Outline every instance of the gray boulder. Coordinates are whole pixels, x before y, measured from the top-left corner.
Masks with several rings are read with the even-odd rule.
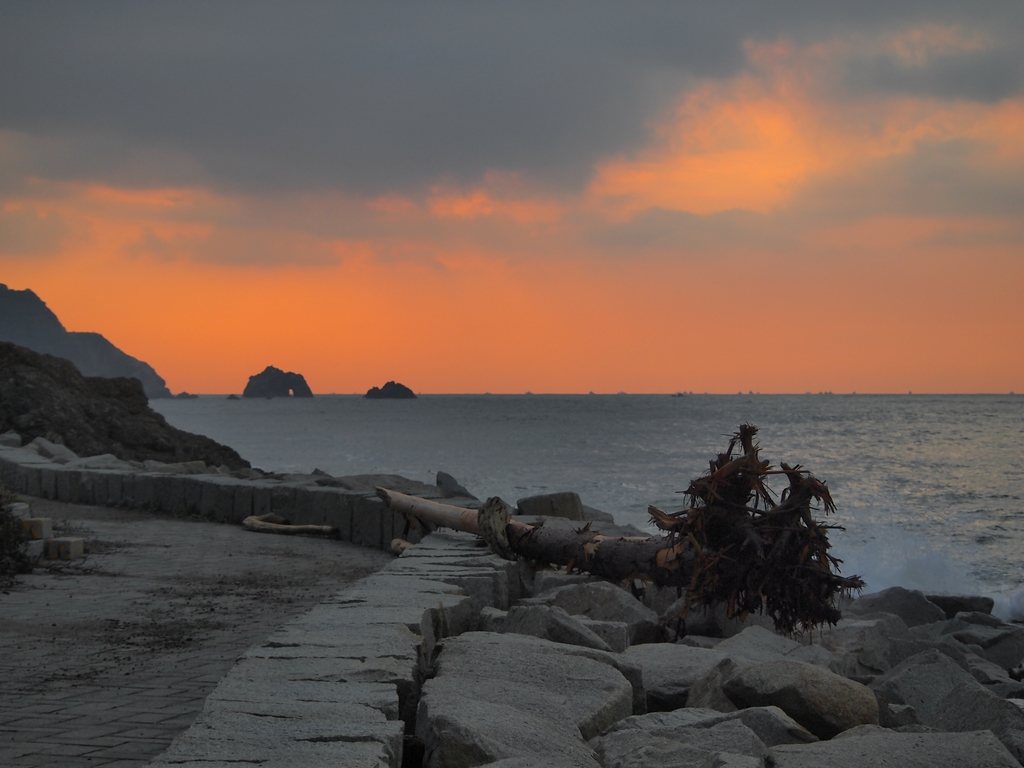
[[[100,469],[109,470],[132,471],[133,467],[129,462],[119,459],[112,454],[107,453],[94,456],[73,459],[66,462],[65,466],[72,468]]]
[[[18,433],[12,430],[9,430],[0,435],[0,446],[5,447],[18,448],[22,446],[22,438]]]
[[[945,731],[964,732],[983,730],[991,731],[1019,762],[1024,763],[1024,712],[1015,704],[988,691],[972,680],[953,689],[935,707],[928,724]]]
[[[622,655],[639,665],[643,671],[644,687],[647,693],[647,711],[668,711],[687,706],[691,687],[695,681],[704,677],[727,657],[717,651],[665,643],[654,643],[629,647]]]
[[[994,600],[988,596],[971,595],[925,594],[926,599],[938,606],[944,611],[946,618],[953,618],[958,613],[966,611],[987,613],[991,613],[994,607]]]
[[[733,658],[725,657],[701,677],[694,680],[689,689],[686,706],[696,708],[704,708],[726,713],[735,711],[739,708],[725,693],[723,687],[724,683],[741,669],[749,665],[746,661],[738,657]]]
[[[952,660],[937,650],[929,650],[902,662],[874,681],[870,687],[882,701],[892,704],[913,706],[921,723],[930,724],[936,707],[947,694],[959,685],[969,683],[981,687],[979,683]]]
[[[507,617],[508,612],[490,606],[486,606],[479,612],[478,630],[486,632],[501,632]]]
[[[603,768],[674,768],[685,767],[702,768],[714,762],[720,755],[733,755],[753,757],[758,765],[768,753],[765,745],[751,729],[737,719],[718,722],[707,727],[681,726],[666,726],[650,729],[631,728],[614,731],[590,742]]]
[[[539,605],[515,606],[510,609],[501,627],[500,632],[534,636],[554,642],[593,648],[610,652],[610,646],[595,633],[557,606]]]
[[[886,613],[851,617],[842,619],[835,626],[819,631],[820,645],[837,655],[837,673],[853,678],[872,677],[891,669],[890,650],[893,639],[908,636],[907,625],[897,616]]]
[[[64,445],[52,442],[45,438],[40,436],[33,439],[29,445],[34,446],[36,451],[42,456],[58,463],[65,464],[68,462],[79,458],[78,454]]]
[[[604,641],[612,651],[619,653],[624,652],[629,646],[629,627],[625,622],[611,621],[603,621],[591,619],[584,616],[578,616],[574,618],[583,626],[590,630]]]
[[[440,470],[436,475],[436,485],[441,492],[444,498],[457,498],[478,499],[472,494],[451,475]]]
[[[724,640],[716,646],[715,650],[728,656],[741,656],[753,662],[759,662],[782,657],[801,648],[800,644],[792,640],[760,626],[749,626],[738,634]]]
[[[766,746],[774,746],[780,744],[797,744],[814,742],[819,740],[776,706],[749,708],[728,713],[724,713],[709,709],[687,707],[669,712],[659,712],[632,716],[612,725],[608,732],[631,729],[635,729],[658,735],[665,729],[676,729],[685,727],[706,728],[728,721],[738,720],[751,729]]]
[[[879,723],[878,705],[874,693],[864,686],[811,664],[785,659],[759,663],[739,671],[725,681],[722,687],[729,699],[740,708],[755,706],[776,706],[820,738],[831,738],[841,732],[859,725]]]
[[[783,745],[770,748],[769,754],[775,768],[872,768],[876,766],[897,766],[905,768],[1020,768],[1013,757],[992,734],[985,731],[959,734],[941,733],[905,733],[876,728],[858,728],[841,738],[804,745]]]
[[[1024,628],[1007,625],[997,627],[978,625],[971,625],[964,629],[950,633],[953,638],[966,645],[975,645],[981,648],[981,656],[1006,670],[1019,665],[1024,658]]]
[[[846,613],[857,615],[876,613],[889,613],[900,617],[908,627],[941,621],[946,618],[945,612],[938,606],[927,599],[922,592],[897,586],[875,593],[862,595],[845,608]]]
[[[516,504],[520,515],[533,515],[565,518],[570,520],[581,521],[585,519],[583,505],[578,494],[574,492],[556,492],[558,493],[543,494],[519,499]]]
[[[609,662],[612,655],[517,635],[470,632],[444,640],[436,662],[436,675],[424,683],[416,721],[416,734],[424,742],[429,766],[474,766],[505,759],[535,756],[592,768],[597,765],[584,741],[633,712],[632,684]]]
[[[582,615],[599,621],[623,621],[629,626],[631,644],[656,642],[659,632],[658,615],[648,608],[626,591],[608,582],[590,582],[570,585],[552,590],[540,596],[521,601],[527,603],[554,605],[561,608],[571,615]]]

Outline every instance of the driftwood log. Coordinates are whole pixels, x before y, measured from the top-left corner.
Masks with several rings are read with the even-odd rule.
[[[242,522],[244,528],[251,531],[263,533],[270,533],[282,535],[301,535],[322,536],[330,538],[340,538],[338,528],[324,525],[291,525],[289,521],[271,513],[263,515],[246,517]]]
[[[413,524],[426,528],[427,523],[481,535],[494,552],[506,558],[525,558],[540,566],[555,565],[621,582],[638,579],[660,586],[686,589],[687,607],[725,605],[730,617],[761,611],[772,617],[777,629],[786,633],[839,621],[838,597],[865,586],[860,577],[841,577],[837,571],[841,561],[829,554],[828,530],[837,528],[814,519],[815,502],[828,514],[836,509],[826,486],[800,467],[782,463],[778,471],[759,458],[759,447],[754,441],[756,426],[742,425],[724,452],[711,461],[709,471],[693,481],[685,492],[690,505],[672,514],[650,507],[651,520],[665,535],[654,537],[613,537],[603,535],[589,523],[575,530],[554,529],[515,520],[506,502],[493,496],[478,510],[468,510],[378,488],[378,495]],[[788,483],[777,502],[766,481],[771,475],[781,475]]]

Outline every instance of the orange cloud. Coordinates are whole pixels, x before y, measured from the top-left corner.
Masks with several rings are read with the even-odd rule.
[[[934,54],[983,46],[985,40],[945,28],[928,27],[859,47],[849,41],[837,40],[803,48],[782,43],[747,45],[749,69],[731,81],[707,81],[685,93],[676,108],[652,129],[652,145],[633,154],[608,159],[597,167],[588,191],[591,203],[607,215],[621,220],[648,209],[667,209],[703,215],[738,208],[765,214],[783,209],[812,181],[862,172],[866,164],[912,157],[923,144],[970,140],[981,144],[992,157],[1008,160],[1024,171],[1024,100],[1016,99],[994,104],[871,94],[834,98],[827,93],[827,78],[839,60],[868,51],[888,51],[919,64]]]
[[[628,392],[985,391],[1024,390],[1024,306],[1015,294],[1024,283],[1023,232],[1014,195],[1024,177],[1024,101],[1017,97],[992,104],[889,95],[835,96],[822,86],[834,62],[863,50],[901,57],[912,64],[985,41],[940,27],[869,41],[832,41],[803,48],[786,43],[748,46],[748,70],[729,81],[704,81],[687,90],[652,131],[649,147],[601,161],[583,192],[553,196],[514,174],[491,174],[463,187],[445,181],[418,193],[398,192],[366,200],[338,193],[237,195],[200,188],[129,188],[36,181],[2,202],[4,215],[21,222],[18,239],[46,255],[14,258],[0,251],[3,283],[35,290],[72,330],[94,330],[157,368],[175,391],[239,392],[248,376],[270,364],[304,373],[316,392],[355,392],[397,378],[423,392]],[[924,150],[952,147],[935,163]],[[611,248],[608,234],[620,235],[627,247]],[[784,248],[767,241],[782,230]],[[712,216],[736,208],[752,214]],[[643,226],[660,229],[647,242]]]

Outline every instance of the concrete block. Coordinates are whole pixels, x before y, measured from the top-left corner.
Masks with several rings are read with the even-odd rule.
[[[56,485],[57,481],[56,472],[52,467],[40,467],[41,496],[48,499],[56,499],[57,490]]]
[[[72,537],[61,537],[46,540],[46,556],[50,559],[59,559],[66,560],[78,558],[84,556],[84,539]]]
[[[153,486],[153,509],[176,515],[182,515],[186,512],[184,484],[180,476],[168,474],[151,474]]]
[[[338,528],[341,540],[352,541],[352,511],[355,499],[360,498],[362,494],[331,488],[322,488],[315,496],[315,504],[323,509],[323,524]]]
[[[81,471],[72,469],[60,468],[55,467],[54,470],[56,477],[56,499],[60,501],[70,503],[76,500],[78,492],[78,487]]]
[[[234,497],[236,490],[244,482],[234,478],[214,476],[202,476],[199,512],[201,516],[227,522],[242,522],[234,518]]]
[[[79,474],[79,482],[74,490],[75,494],[74,502],[76,503],[92,505],[96,503],[96,499],[98,495],[105,498],[106,489],[105,486],[105,476],[97,471],[93,470],[81,470]]]
[[[25,542],[23,550],[27,558],[34,561],[42,558],[45,553],[47,541],[40,539]]]
[[[30,504],[23,502],[15,502],[8,505],[8,510],[12,516],[22,519],[32,517],[31,508]]]
[[[253,488],[251,483],[247,482],[241,482],[235,488],[233,499],[232,521],[236,522],[240,522],[253,514]]]
[[[34,496],[42,496],[41,471],[41,467],[34,464],[22,464],[18,470],[18,476],[17,487],[19,492]]]
[[[273,487],[271,493],[271,507],[270,511],[274,514],[294,522],[293,516],[295,511],[295,496],[296,490],[295,486],[286,484],[280,484]]]
[[[313,487],[302,486],[294,489],[293,500],[293,507],[291,517],[294,524],[324,524],[316,520],[316,512],[314,509],[314,502]]]
[[[52,518],[21,518],[22,528],[30,539],[39,540],[44,540],[53,538]]]
[[[384,549],[390,546],[391,536],[391,530],[389,525],[387,542],[383,542],[382,524],[385,508],[383,502],[375,496],[364,496],[355,499],[352,508],[352,543],[366,547]]]
[[[156,483],[155,477],[149,473],[135,473],[133,476],[131,498],[126,503],[133,508],[144,509],[156,509],[155,501]]]
[[[273,490],[276,484],[271,482],[263,481],[257,481],[253,486],[253,507],[252,514],[258,516],[272,513],[272,506]]]
[[[201,515],[201,509],[203,489],[205,477],[196,475],[179,476],[179,481],[182,485],[185,508],[183,512],[187,515]]]

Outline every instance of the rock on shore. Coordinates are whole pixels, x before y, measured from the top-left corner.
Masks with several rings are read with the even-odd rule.
[[[15,431],[27,442],[39,437],[65,447],[80,456],[111,454],[121,460],[179,462],[202,461],[209,465],[239,469],[250,465],[237,452],[204,436],[188,433],[170,426],[162,416],[151,409],[141,383],[135,378],[84,377],[69,361],[0,341],[0,432]]]

